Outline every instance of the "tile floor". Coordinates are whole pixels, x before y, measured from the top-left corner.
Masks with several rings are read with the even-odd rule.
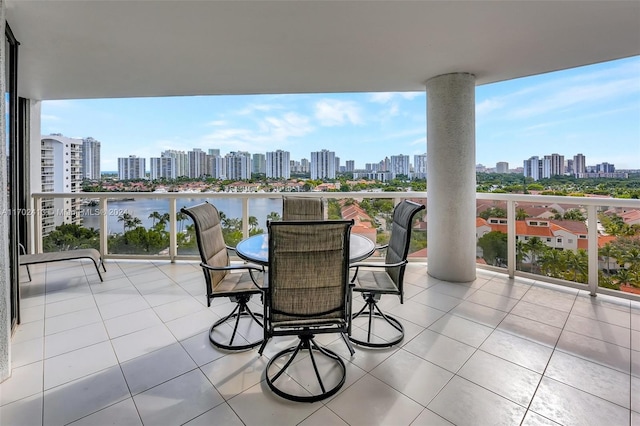
[[[12,339],[13,376],[0,385],[0,425],[184,425],[465,425],[640,425],[640,303],[602,296],[593,299],[584,292],[523,279],[511,280],[500,274],[480,270],[473,283],[453,284],[428,277],[426,264],[410,263],[406,279],[406,301],[401,306],[396,296],[385,296],[381,302],[386,310],[402,320],[407,333],[403,343],[391,349],[377,350],[358,348],[352,358],[337,336],[322,341],[347,360],[347,382],[340,392],[330,399],[310,404],[285,401],[272,394],[263,382],[265,364],[277,348],[268,349],[261,358],[256,350],[229,354],[212,348],[207,339],[208,327],[231,305],[223,300],[207,309],[201,273],[196,263],[177,263],[142,261],[108,261],[104,284],[100,283],[91,263],[61,263],[32,267],[33,283],[22,283],[22,322]]]

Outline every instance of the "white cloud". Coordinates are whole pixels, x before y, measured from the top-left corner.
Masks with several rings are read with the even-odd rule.
[[[330,127],[335,126],[341,126],[347,124],[352,124],[359,125],[364,123],[361,113],[360,107],[353,101],[343,101],[332,99],[325,99],[316,103],[315,108],[315,116],[319,121],[321,125]]]
[[[485,115],[490,113],[501,108],[505,105],[505,100],[497,97],[486,99],[481,102],[476,104],[476,115],[479,116]]]
[[[56,121],[61,121],[61,119],[59,116],[48,114],[41,114],[41,120],[44,121],[53,121],[58,122]]]
[[[284,106],[280,104],[250,104],[245,108],[236,112],[236,114],[241,115],[250,115],[256,112],[262,112],[262,113],[276,110],[280,110],[284,109]]]
[[[372,93],[369,98],[371,102],[384,104],[389,102],[395,99],[400,98],[407,100],[411,100],[417,97],[426,95],[424,92],[379,92],[377,93]]]
[[[207,123],[206,122],[206,126],[211,126],[218,127],[223,126],[228,124],[227,121],[223,120],[214,120]]]

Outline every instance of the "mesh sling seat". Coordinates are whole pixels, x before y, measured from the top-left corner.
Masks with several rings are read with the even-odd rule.
[[[268,222],[269,246],[269,263],[264,303],[264,341],[258,352],[262,354],[269,340],[275,336],[295,336],[299,338],[297,345],[285,349],[272,356],[266,367],[266,383],[273,392],[286,399],[302,402],[314,402],[335,394],[345,382],[346,372],[344,361],[334,352],[319,345],[314,338],[317,333],[338,333],[346,342],[350,324],[350,297],[348,275],[350,230],[354,221],[318,221]],[[348,345],[352,355],[354,350]]]
[[[324,201],[320,198],[288,196],[283,196],[283,221],[302,220],[324,220]]]
[[[350,266],[355,269],[355,274],[352,279],[352,291],[361,293],[365,303],[357,313],[353,314],[352,321],[364,316],[368,321],[365,328],[366,339],[357,337],[352,334],[349,339],[355,343],[363,346],[376,348],[389,347],[399,343],[404,337],[404,329],[400,321],[382,311],[377,303],[382,295],[387,294],[397,295],[403,304],[403,282],[410,242],[413,219],[418,212],[426,208],[422,205],[406,200],[396,206],[394,210],[390,241],[385,245],[377,248],[386,250],[385,263],[355,263]],[[385,339],[380,338],[376,339],[373,332],[374,320],[383,327],[378,333],[384,335]],[[386,324],[390,325],[393,329],[384,330]],[[387,337],[390,330],[392,338]],[[365,266],[368,270],[361,270]]]
[[[209,331],[209,339],[213,345],[219,348],[229,350],[246,350],[262,344],[262,313],[253,313],[247,304],[253,295],[263,293],[254,274],[260,273],[264,270],[261,266],[252,264],[230,265],[228,250],[234,251],[224,243],[219,212],[213,205],[205,202],[201,204],[187,208],[182,208],[181,211],[191,218],[194,223],[198,248],[206,286],[207,306],[211,307],[211,300],[220,297],[227,297],[237,304],[230,313],[214,323]],[[237,333],[242,319],[249,319],[241,322],[246,330],[250,333],[252,324],[256,324],[259,328],[259,339],[248,341]],[[246,271],[241,273],[230,273],[233,271]]]

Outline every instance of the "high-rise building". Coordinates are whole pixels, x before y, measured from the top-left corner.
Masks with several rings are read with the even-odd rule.
[[[100,155],[101,143],[93,138],[91,137],[83,138],[82,145],[82,173],[84,179],[88,179],[97,180],[101,178]]]
[[[266,158],[265,154],[255,153],[257,154],[253,154],[252,163],[252,173],[261,174],[266,174]]]
[[[414,171],[413,176],[414,178],[425,179],[427,178],[427,153],[419,155],[414,155]]]
[[[290,153],[286,151],[280,150],[275,151],[266,153],[266,178],[276,178],[290,179]]]
[[[335,157],[335,169],[336,173],[339,173],[340,171],[340,159],[339,157]]]
[[[83,179],[82,166],[82,151],[83,141],[79,139],[68,138],[61,135],[41,136],[41,160],[42,192],[59,192],[76,193],[81,191],[81,184]],[[57,226],[63,224],[82,224],[82,217],[80,213],[81,205],[81,198],[69,198],[42,199],[41,207],[42,215],[42,228],[43,236],[48,235]]]
[[[220,156],[220,149],[208,149],[207,154],[207,155],[214,156]]]
[[[389,170],[391,174],[391,179],[393,179],[400,175],[404,175],[408,178],[411,178],[410,164],[410,158],[408,155],[404,155],[403,154],[391,156],[389,163]]]
[[[188,152],[189,163],[188,176],[190,178],[199,178],[207,174],[208,174],[207,165],[207,154],[199,148],[195,148]]]
[[[581,173],[586,173],[586,158],[583,154],[579,153],[573,157],[573,171],[574,175],[583,174]]]
[[[226,178],[232,180],[249,180],[251,177],[251,155],[247,152],[231,152],[225,156]]]
[[[355,164],[354,160],[347,160],[345,164],[346,164],[346,169],[345,167],[346,172],[353,172],[355,169]]]
[[[166,150],[161,153],[161,157],[175,158],[175,170],[176,177],[188,176],[189,170],[189,160],[188,156],[184,151],[170,150]]]
[[[311,179],[335,179],[336,173],[335,164],[336,166],[335,157],[335,152],[324,149],[321,151],[311,153],[310,170],[310,175]]]
[[[507,162],[497,162],[496,165],[496,173],[508,173],[509,171],[509,163]]]
[[[545,160],[549,160],[550,164],[550,176],[559,175],[564,175],[565,171],[564,156],[556,153],[551,154],[543,156]]]
[[[225,166],[225,158],[218,155],[217,156],[211,155],[207,155],[207,167],[209,171],[209,175],[215,179],[224,179],[226,175]]]
[[[139,158],[133,154],[127,157],[118,158],[118,180],[139,179],[144,179],[146,172],[146,160],[143,158]]]
[[[524,177],[531,177],[535,181],[545,178],[549,178],[551,175],[551,158],[545,158],[541,159],[537,156],[533,156],[528,160],[524,160]]]
[[[302,158],[300,162],[300,172],[303,173],[310,173],[310,162],[308,159],[304,158]]]
[[[159,178],[174,179],[177,177],[176,172],[176,158],[172,157],[150,157],[150,179],[154,180]]]

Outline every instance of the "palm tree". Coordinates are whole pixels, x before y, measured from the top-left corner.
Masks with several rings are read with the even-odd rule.
[[[281,216],[279,213],[275,212],[270,212],[267,216],[267,220],[272,221],[279,221],[281,220]]]
[[[588,255],[586,250],[582,249],[578,249],[577,252],[567,251],[567,267],[568,271],[573,273],[573,282],[581,282],[583,283],[587,281],[588,273]]]
[[[523,220],[529,217],[525,210],[522,208],[518,208],[516,211],[516,220]]]
[[[535,236],[531,237],[525,245],[529,254],[530,254],[532,267],[532,271],[533,273],[537,264],[537,260],[539,256],[547,247],[543,241],[539,237]]]
[[[522,263],[527,253],[527,249],[525,243],[521,240],[517,240],[516,243],[516,269],[518,270],[522,270]]]
[[[129,223],[132,218],[131,214],[130,214],[127,212],[124,213],[118,217],[118,222],[123,222],[123,233],[125,233]]]
[[[176,220],[178,221],[179,227],[179,232],[182,233],[184,225],[184,221],[187,219],[187,215],[181,211],[177,211],[176,214]]]
[[[153,220],[152,223],[152,227],[154,227],[157,221],[161,220],[161,215],[159,212],[155,211],[154,211],[147,217]]]
[[[137,217],[132,216],[127,223],[127,228],[131,229],[132,228],[136,228],[140,225],[142,224],[142,220]]]
[[[628,269],[631,271],[640,271],[640,249],[636,247],[632,247],[622,257],[622,259],[625,263],[625,267],[628,263],[629,265]]]
[[[540,263],[541,269],[544,273],[553,277],[558,278],[561,276],[561,272],[566,269],[566,257],[561,251],[552,249],[544,252],[540,258]]]
[[[599,249],[599,255],[603,257],[605,259],[606,269],[606,273],[610,275],[610,259],[616,255],[616,250],[610,243],[606,243],[603,247]]]
[[[257,228],[259,224],[258,221],[258,219],[254,216],[249,216],[248,220],[249,230],[253,230]]]

